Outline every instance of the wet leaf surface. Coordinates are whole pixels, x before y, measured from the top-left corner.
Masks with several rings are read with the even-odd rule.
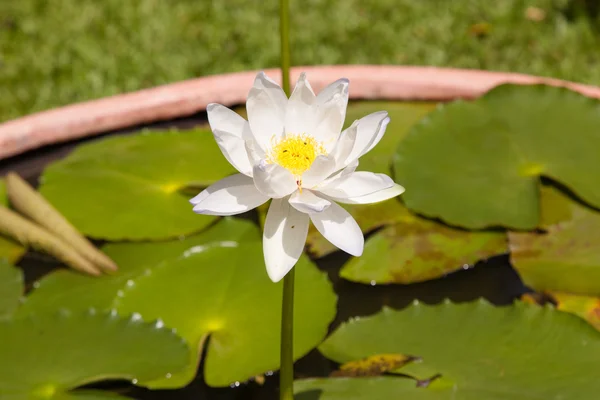
[[[179,192],[188,185],[206,186],[236,171],[229,164],[222,155],[210,131],[204,128],[187,131],[143,131],[137,134],[104,138],[80,145],[65,158],[50,165],[42,174],[40,191],[57,209],[83,233],[91,237],[114,240],[127,239],[133,240],[170,238],[199,231],[215,220],[214,217],[194,214],[187,200],[192,196]]]
[[[11,317],[19,304],[24,291],[23,278],[21,271],[3,260],[0,260],[0,320],[1,320]]]
[[[162,318],[167,325],[175,327],[193,348],[203,349],[205,337],[209,336],[204,375],[209,386],[226,386],[278,368],[279,364],[279,332],[281,320],[281,303],[282,283],[273,284],[267,277],[264,265],[261,242],[257,241],[233,247],[214,247],[171,262],[136,280],[135,285],[125,288],[123,296],[116,298],[114,303],[119,313],[125,315],[131,312],[138,312],[147,320]],[[319,272],[307,258],[302,258],[296,266],[296,277],[294,355],[298,359],[317,345],[326,335],[328,326],[335,315],[336,297],[325,274]],[[151,387],[177,387],[185,385],[195,376],[200,355],[198,351],[190,362],[186,373],[174,376],[172,381],[163,380],[151,383]]]
[[[473,265],[478,261],[507,251],[506,235],[502,232],[474,232],[453,228],[438,222],[422,218],[409,212],[399,201],[394,199],[371,205],[343,205],[355,218],[365,234],[377,228],[383,227],[366,239],[364,252],[361,257],[349,259],[340,272],[340,276],[351,281],[370,284],[382,284],[393,283],[408,284],[438,278],[457,270]],[[318,257],[337,250],[312,226],[308,238],[309,250]]]
[[[600,334],[579,318],[552,308],[520,303],[505,307],[495,307],[484,301],[461,304],[446,303],[435,306],[416,304],[398,312],[387,308],[371,317],[352,320],[338,328],[318,349],[331,360],[343,362],[379,354],[394,353],[405,354],[421,358],[423,363],[409,363],[398,371],[414,378],[392,377],[296,381],[297,398],[308,400],[358,399],[387,399],[399,396],[412,399],[520,400],[553,398],[580,399],[594,398],[600,389],[600,381],[593,378],[600,352]],[[434,376],[433,371],[442,377],[423,385],[423,381]]]
[[[542,189],[542,222],[543,232],[509,232],[509,240],[512,264],[519,273],[525,284],[538,291],[557,291],[575,294],[600,296],[600,221],[600,213],[568,197],[557,189],[545,185]]]
[[[26,251],[24,247],[17,243],[13,240],[0,235],[0,260],[4,260],[10,263],[14,263],[18,261]],[[0,179],[0,207],[7,206],[8,202],[4,180]]]
[[[449,224],[471,228],[502,226],[519,229],[533,229],[539,225],[539,176],[547,176],[565,185],[584,200],[592,205],[600,206],[600,166],[595,149],[600,148],[600,107],[597,101],[562,88],[538,86],[503,85],[494,89],[478,100],[471,102],[457,101],[439,108],[417,124],[400,144],[395,155],[394,170],[396,179],[408,189],[403,198],[410,209],[431,217],[440,218]]]
[[[126,379],[136,383],[163,377],[182,369],[189,358],[189,350],[184,341],[169,330],[156,325],[143,323],[138,319],[122,319],[118,316],[95,312],[73,313],[64,311],[53,315],[40,315],[0,322],[0,352],[2,359],[0,366],[0,393],[10,399],[110,399],[116,396],[98,391],[69,392],[80,386],[106,379]]]
[[[185,370],[169,378],[147,383],[152,388],[175,388],[184,386],[194,378],[204,346],[207,352],[204,374],[207,383],[212,386],[225,386],[279,368],[279,332],[282,283],[274,284],[267,278],[262,251],[261,236],[256,226],[249,221],[234,219],[224,219],[202,234],[174,242],[112,244],[103,249],[121,266],[118,274],[95,279],[77,276],[67,271],[53,274],[42,280],[18,313],[24,315],[44,310],[48,312],[62,307],[82,309],[92,306],[102,309],[115,309],[123,316],[134,314],[147,321],[160,319],[165,326],[175,328],[194,350]],[[315,347],[326,335],[328,326],[335,316],[336,297],[325,274],[321,272],[305,257],[296,265],[295,357],[299,358]]]
[[[111,306],[116,294],[122,293],[123,288],[132,283],[138,277],[151,272],[153,268],[166,260],[174,259],[187,252],[200,251],[211,246],[232,245],[249,240],[254,240],[260,235],[257,228],[251,221],[229,218],[224,218],[205,232],[179,240],[164,242],[156,242],[136,243],[134,248],[131,243],[118,243],[106,245],[103,249],[120,267],[117,274],[98,277],[91,277],[65,270],[57,270],[34,284],[34,290],[27,297],[24,304],[18,311],[19,316],[31,313],[48,312],[52,313],[61,308],[84,311],[91,307],[102,309],[107,309]]]

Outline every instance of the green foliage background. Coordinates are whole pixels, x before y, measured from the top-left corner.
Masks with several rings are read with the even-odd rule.
[[[0,121],[56,106],[210,74],[278,66],[278,1],[238,0],[209,1],[205,0],[102,0],[6,0],[0,2]],[[522,72],[600,84],[599,19],[593,3],[585,0],[496,0],[492,3],[487,0],[376,0],[370,1],[292,0],[292,22],[293,64],[356,64],[361,63],[448,66]],[[539,8],[545,18],[537,21],[531,15],[531,7]]]

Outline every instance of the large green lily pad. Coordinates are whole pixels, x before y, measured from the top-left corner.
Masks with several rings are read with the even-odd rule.
[[[107,239],[156,239],[173,237],[198,231],[214,221],[214,217],[194,214],[188,202],[190,195],[180,193],[187,185],[206,186],[236,171],[222,155],[210,131],[203,129],[186,131],[145,131],[133,135],[104,138],[79,146],[65,158],[49,166],[42,175],[40,192],[81,231],[91,237]]]
[[[125,400],[131,398],[122,396],[115,393],[97,390],[73,390],[66,393],[60,392],[52,395],[51,399],[54,400]],[[6,398],[6,400],[32,400],[31,394],[27,393],[24,394],[12,395]]]
[[[403,197],[409,209],[430,217],[439,218],[452,225],[474,228],[504,226],[519,229],[533,229],[539,224],[539,177],[543,175],[561,182],[590,204],[600,207],[600,168],[596,149],[600,148],[600,107],[597,101],[563,88],[539,86],[502,85],[474,102],[457,101],[440,108],[422,120],[399,145],[394,162],[395,178],[408,189]]]
[[[122,292],[123,288],[134,283],[137,277],[151,272],[155,266],[167,260],[174,259],[188,252],[198,251],[211,246],[233,246],[246,241],[260,239],[260,233],[255,224],[248,220],[226,217],[209,229],[199,234],[175,241],[138,243],[134,246],[129,243],[107,244],[102,250],[120,266],[117,274],[93,277],[64,270],[54,272],[34,284],[34,288],[18,311],[19,315],[44,312],[54,312],[62,307],[71,310],[84,311],[91,307],[107,310],[111,308],[114,297]]]
[[[365,283],[412,283],[437,278],[480,260],[506,251],[505,235],[495,232],[471,232],[452,228],[442,224],[416,216],[408,211],[402,204],[394,199],[374,205],[343,205],[356,219],[365,234],[377,228],[384,227],[368,239],[362,257],[350,259],[341,271],[341,276],[349,280]],[[396,148],[409,131],[412,126],[436,107],[435,103],[361,102],[349,104],[346,120],[347,127],[355,120],[377,111],[388,111],[391,121],[381,142],[373,149],[360,159],[359,169],[380,173],[390,174],[391,160]],[[336,250],[312,225],[307,240],[311,253],[319,258]]]
[[[600,296],[600,221],[600,213],[570,198],[551,186],[544,186],[542,192],[542,226],[545,231],[525,232],[509,232],[510,251],[512,264],[519,273],[525,284],[539,291],[556,291],[584,295]]]
[[[427,392],[423,390],[417,389],[414,381],[406,378],[388,377],[378,377],[374,378],[328,378],[299,380],[294,382],[295,400],[378,400],[401,399],[413,400],[430,399],[437,399],[434,397],[427,397]],[[444,399],[444,397],[439,397],[439,399]]]
[[[189,357],[189,349],[183,340],[158,324],[146,324],[137,318],[123,319],[117,316],[93,312],[79,313],[62,312],[54,315],[40,315],[0,322],[0,391],[2,398],[19,399],[109,399],[115,397],[98,391],[69,392],[74,388],[94,382],[109,379],[127,379],[135,383],[152,380],[172,374],[184,367]]]
[[[25,248],[13,240],[0,235],[0,260],[4,260],[10,263],[14,263],[18,261],[25,252]],[[4,180],[0,180],[0,207],[7,206],[8,202]]]
[[[369,152],[360,158],[358,170],[368,171],[372,172],[390,174],[391,169],[392,157],[399,143],[416,123],[435,108],[438,103],[426,103],[367,101],[349,103],[347,110],[344,129],[348,127],[356,120],[378,111],[387,111],[391,120],[381,141]]]
[[[384,284],[393,283],[408,284],[438,278],[476,262],[507,251],[506,235],[501,232],[474,232],[453,228],[438,222],[426,219],[410,213],[396,198],[372,205],[344,205],[357,221],[365,234],[377,228],[383,227],[366,240],[364,251],[362,257],[352,258],[342,267],[340,274],[343,278],[357,282],[373,284]],[[308,238],[309,250],[319,257],[336,250],[315,228],[311,227]]]
[[[152,387],[180,387],[190,382],[195,375],[202,349],[208,347],[204,374],[207,382],[214,386],[225,386],[277,368],[279,364],[279,330],[282,285],[271,283],[266,273],[262,251],[261,237],[256,226],[247,220],[225,219],[204,233],[181,241],[158,243],[129,243],[108,245],[104,250],[121,266],[118,275],[96,278],[81,277],[67,271],[60,275],[54,274],[42,280],[20,311],[20,315],[66,307],[84,309],[92,306],[101,309],[115,309],[122,315],[136,314],[149,321],[160,319],[167,326],[175,328],[194,350],[186,369],[170,378],[148,383]],[[295,358],[299,358],[317,345],[325,336],[329,324],[335,315],[336,297],[325,274],[321,272],[306,258],[302,258],[296,267],[296,311]]]
[[[206,382],[212,386],[225,386],[277,368],[279,364],[279,337],[281,306],[282,284],[271,282],[266,275],[260,241],[232,247],[216,247],[184,257],[154,270],[152,274],[138,278],[136,284],[125,289],[124,295],[115,300],[116,309],[122,314],[138,312],[147,320],[162,318],[167,325],[177,328],[177,332],[187,340],[191,347],[198,349],[185,374],[174,376],[172,381],[160,381],[151,385],[160,387],[183,386],[193,378],[205,340],[209,335],[204,374]],[[325,274],[320,271],[304,256],[296,266],[296,276],[294,358],[299,358],[316,346],[327,333],[327,327],[335,315],[336,297]]]
[[[400,353],[422,358],[422,363],[409,364],[398,371],[423,381],[438,373],[443,377],[426,388],[416,388],[416,381],[412,381],[412,392],[406,378],[364,378],[353,380],[349,387],[354,387],[352,392],[342,387],[344,381],[321,381],[297,382],[296,389],[300,393],[297,398],[308,400],[359,399],[390,399],[395,387],[405,398],[416,399],[512,400],[547,399],[594,399],[600,390],[600,381],[594,378],[600,356],[600,334],[579,318],[550,308],[521,303],[506,307],[495,307],[484,301],[462,304],[445,303],[435,306],[416,304],[402,311],[396,311],[386,308],[375,316],[352,320],[338,328],[319,348],[324,355],[338,362],[360,359],[375,354]]]
[[[19,304],[24,291],[23,278],[21,271],[9,264],[5,261],[0,259],[0,320],[8,318],[13,314]]]

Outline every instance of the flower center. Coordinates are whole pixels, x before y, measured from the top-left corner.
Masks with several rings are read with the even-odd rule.
[[[282,140],[273,146],[269,155],[269,162],[276,163],[292,172],[295,176],[300,177],[304,172],[310,168],[317,156],[325,154],[325,150],[323,146],[311,136],[303,134],[297,135],[288,135]]]

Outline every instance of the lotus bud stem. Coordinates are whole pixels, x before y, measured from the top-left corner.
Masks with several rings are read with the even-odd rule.
[[[86,259],[61,239],[54,236],[49,232],[4,206],[0,206],[0,233],[13,239],[25,246],[46,252],[71,267],[80,271],[96,276],[102,274],[96,266]]]
[[[6,177],[6,184],[7,194],[12,206],[22,214],[28,217],[67,243],[88,260],[104,270],[111,271],[117,271],[117,266],[113,260],[99,250],[89,241],[62,215],[39,193],[17,174],[11,172]]]

